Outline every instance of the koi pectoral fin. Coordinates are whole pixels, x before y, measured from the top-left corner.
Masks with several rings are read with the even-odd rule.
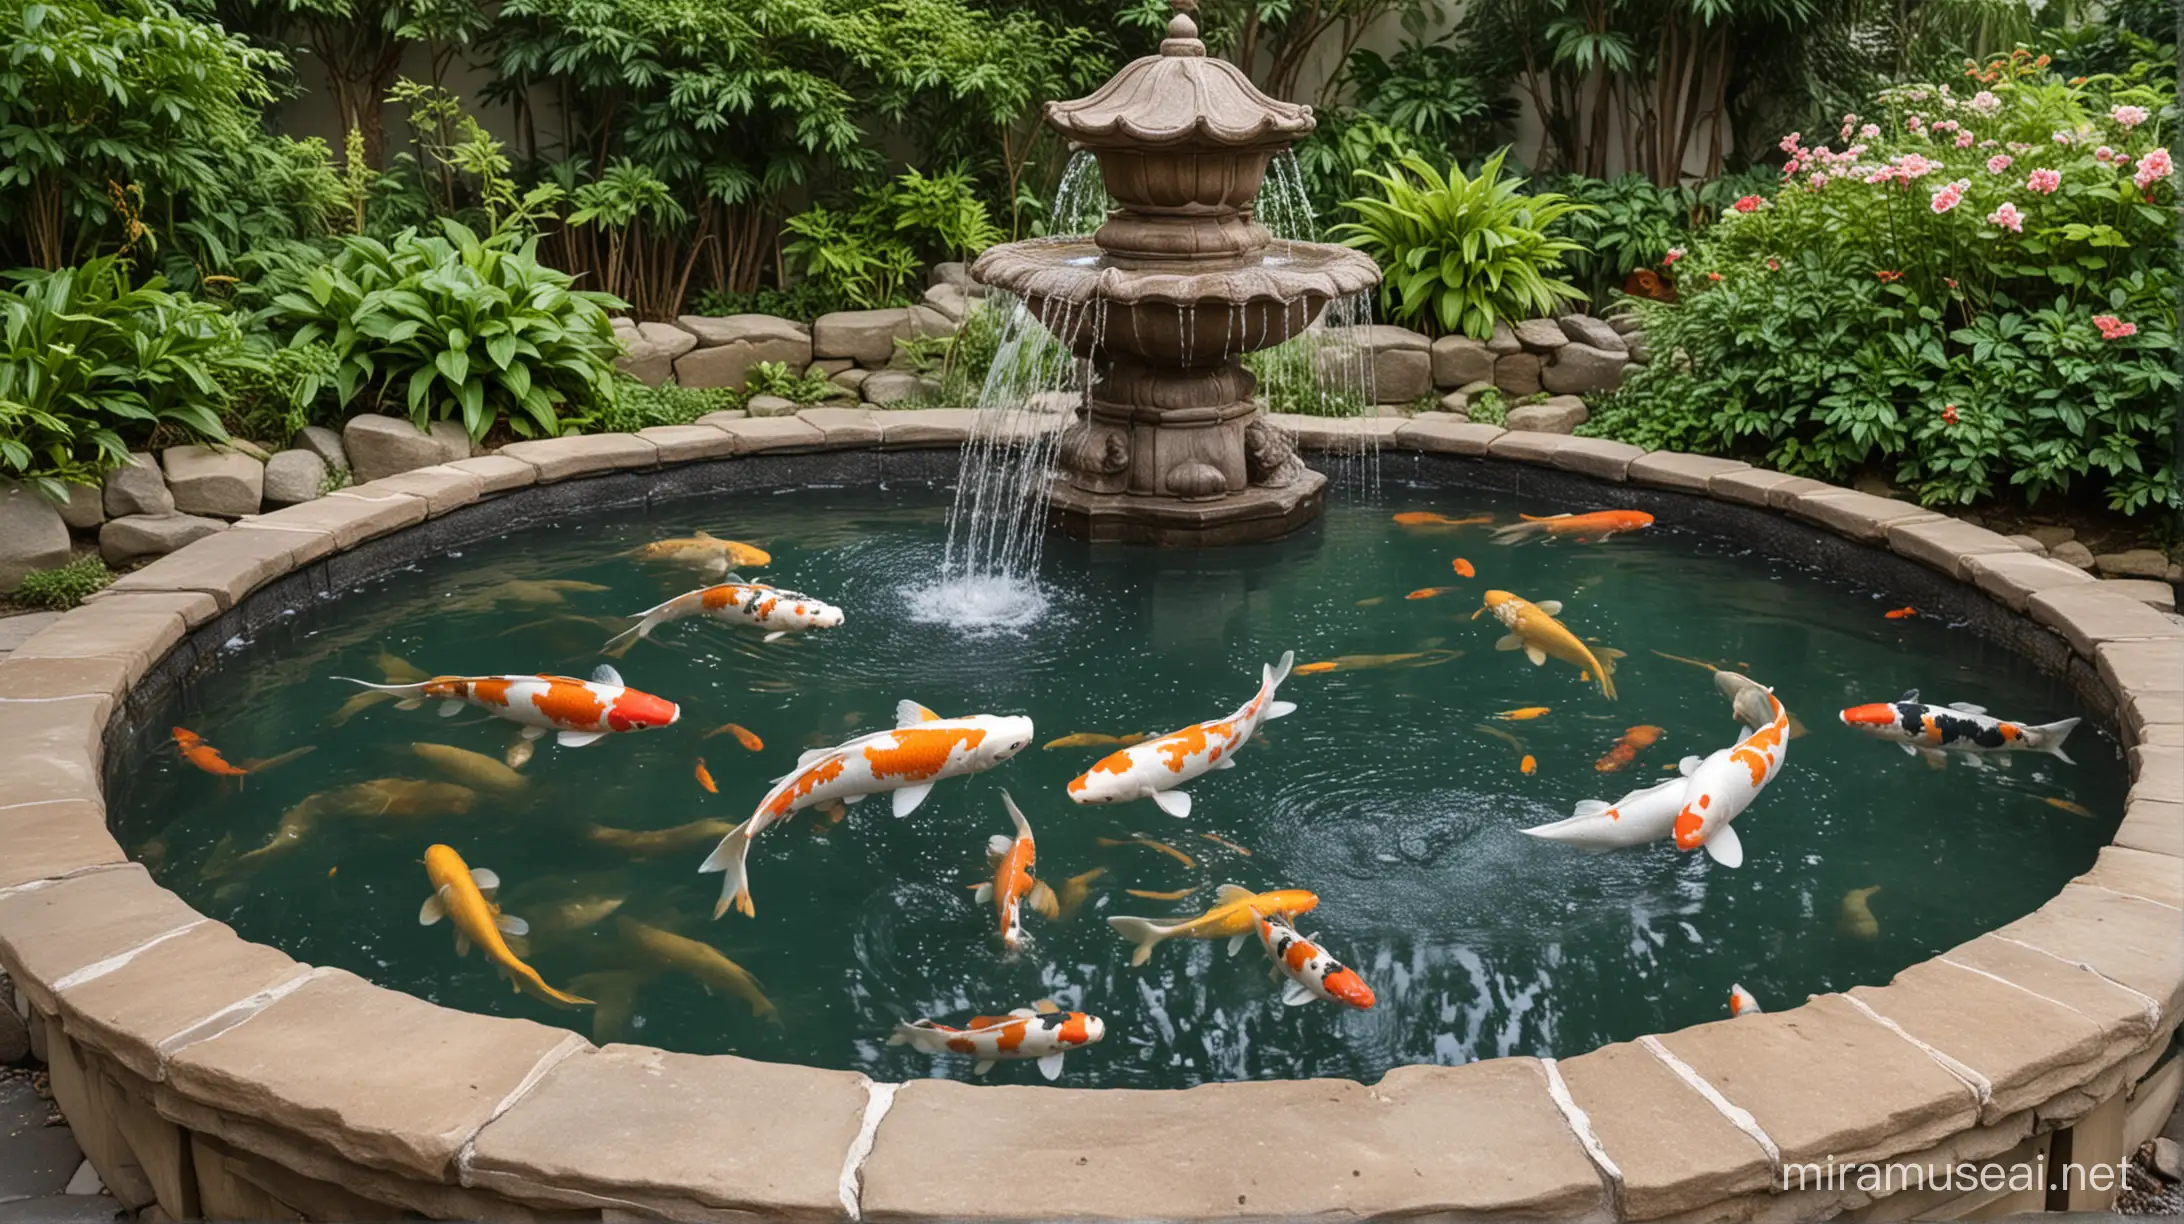
[[[892,803],[893,815],[898,818],[906,817],[916,810],[932,792],[933,784],[929,782],[923,784],[899,789],[892,792]]]
[[[1313,1002],[1315,997],[1309,989],[1302,984],[1292,980],[1285,983],[1281,993],[1281,1002],[1287,1006],[1299,1006]]]
[[[1059,900],[1053,889],[1043,881],[1036,881],[1031,891],[1030,899],[1034,909],[1044,917],[1050,920],[1057,918],[1060,912]]]
[[[1722,825],[1701,845],[1708,856],[1725,867],[1732,868],[1742,867],[1744,855],[1740,840],[1730,825]]]
[[[1543,666],[1549,656],[1537,646],[1528,644],[1524,647],[1527,658],[1536,666]]]
[[[1154,792],[1151,796],[1152,800],[1161,811],[1177,819],[1187,818],[1192,810],[1192,799],[1187,793],[1177,790]]]
[[[1051,1082],[1058,1080],[1062,1072],[1066,1053],[1059,1051],[1037,1059],[1037,1067],[1045,1079]]]

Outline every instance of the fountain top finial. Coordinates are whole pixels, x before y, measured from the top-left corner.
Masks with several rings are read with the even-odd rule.
[[[1166,39],[1160,44],[1159,53],[1166,57],[1204,57],[1206,53],[1205,45],[1198,37],[1197,27],[1193,15],[1197,8],[1197,0],[1170,0],[1171,18],[1166,28]]]
[[[1271,98],[1255,87],[1244,72],[1226,60],[1208,55],[1193,17],[1198,0],[1168,0],[1172,14],[1157,55],[1136,59],[1087,98],[1047,103],[1048,124],[1074,144],[1097,151],[1105,149],[1141,152],[1163,149],[1279,149],[1310,133],[1315,125],[1310,107]]]

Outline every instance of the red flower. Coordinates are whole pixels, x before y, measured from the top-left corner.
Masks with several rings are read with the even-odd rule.
[[[1780,265],[1778,260],[1771,258],[1766,261],[1767,268],[1771,271],[1779,271]]]
[[[1735,201],[1732,206],[1735,211],[1742,213],[1751,213],[1761,207],[1764,201],[1757,195],[1748,195]]]
[[[1875,273],[1882,284],[1894,283],[1902,278],[1902,272],[1890,270],[1880,270]]]
[[[1949,289],[1954,290],[1958,288],[1958,282],[1952,278],[1944,278],[1945,283]]]
[[[1944,423],[1950,425],[1957,425],[1959,418],[1956,404],[1949,404],[1944,407],[1941,414]]]
[[[1709,272],[1707,275],[1709,282],[1720,282],[1723,276],[1717,272]]]

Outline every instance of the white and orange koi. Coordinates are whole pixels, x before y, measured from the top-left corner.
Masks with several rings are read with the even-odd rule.
[[[1060,904],[1052,889],[1033,877],[1035,850],[1033,834],[1024,815],[1004,789],[1001,797],[1017,831],[1014,839],[997,833],[989,840],[988,851],[996,869],[993,881],[979,885],[975,895],[977,902],[995,904],[1004,947],[1012,953],[1020,949],[1025,939],[1020,910],[1026,898],[1049,921],[1060,915]]]
[[[701,615],[729,625],[767,630],[762,640],[770,642],[795,632],[838,627],[844,622],[843,610],[811,597],[759,583],[732,581],[687,592],[641,613],[635,626],[609,640],[604,649],[609,656],[620,656],[658,626]]]
[[[1754,995],[1739,984],[1732,984],[1730,989],[1729,1012],[1732,1017],[1741,1017],[1760,1014],[1764,1011]]]
[[[1622,652],[1604,648],[1596,653],[1556,619],[1564,606],[1558,601],[1545,601],[1535,604],[1503,589],[1486,591],[1481,609],[1473,614],[1473,619],[1490,612],[1509,632],[1495,643],[1497,651],[1523,651],[1535,666],[1543,665],[1550,656],[1585,669],[1597,677],[1603,694],[1609,700],[1617,699],[1613,678],[1615,660],[1624,656]]]
[[[439,843],[427,849],[423,861],[435,892],[422,905],[418,921],[428,927],[447,917],[456,929],[455,945],[458,956],[465,955],[475,942],[489,961],[510,978],[515,990],[565,1008],[591,1004],[591,1000],[552,988],[508,947],[502,934],[521,936],[529,931],[523,920],[504,914],[487,896],[499,888],[499,880],[492,871],[470,868],[453,848]]]
[[[1229,717],[1201,723],[1113,753],[1067,784],[1069,796],[1079,804],[1111,804],[1149,798],[1164,812],[1179,819],[1190,815],[1191,797],[1177,788],[1211,771],[1234,767],[1235,755],[1265,720],[1286,716],[1297,708],[1293,703],[1274,699],[1278,686],[1289,674],[1294,661],[1293,652],[1285,652],[1278,664],[1265,666],[1260,690]]]
[[[748,887],[746,864],[750,843],[767,828],[799,810],[832,801],[854,804],[874,794],[891,793],[893,812],[898,818],[910,814],[926,799],[937,781],[987,770],[1018,753],[1033,740],[1033,722],[1028,717],[983,715],[946,719],[907,699],[898,705],[896,729],[858,737],[833,748],[817,748],[802,754],[794,771],[777,779],[750,817],[724,837],[699,868],[700,873],[724,872],[723,889],[714,917],[721,917],[732,905],[747,916],[756,915]]]
[[[390,685],[374,684],[346,677],[334,677],[401,697],[398,708],[415,709],[431,699],[441,699],[440,715],[448,718],[469,704],[523,726],[525,739],[535,739],[553,730],[561,747],[585,747],[610,734],[670,726],[680,717],[677,704],[625,686],[617,671],[602,664],[588,681],[546,674],[481,677],[439,676],[414,684]]]
[[[1741,844],[1730,824],[1778,774],[1784,762],[1789,734],[1787,711],[1770,690],[1764,690],[1771,721],[1748,734],[1732,748],[1705,758],[1686,757],[1679,767],[1687,782],[1683,804],[1674,821],[1673,836],[1678,849],[1686,852],[1703,847],[1709,856],[1726,867],[1739,867],[1744,859]]]
[[[1274,961],[1276,973],[1286,979],[1281,996],[1283,1004],[1294,1007],[1320,999],[1363,1010],[1371,1008],[1376,1000],[1373,990],[1357,974],[1327,953],[1315,940],[1302,935],[1280,918],[1260,916],[1257,923],[1260,941]]]
[[[1015,1009],[1005,1016],[977,1016],[960,1030],[926,1019],[898,1024],[887,1044],[907,1045],[929,1054],[957,1054],[974,1057],[973,1074],[983,1075],[1001,1060],[1035,1060],[1042,1075],[1051,1082],[1059,1078],[1067,1051],[1099,1042],[1104,1036],[1103,1020],[1083,1012],[1065,1012],[1045,1000],[1033,1007]]]

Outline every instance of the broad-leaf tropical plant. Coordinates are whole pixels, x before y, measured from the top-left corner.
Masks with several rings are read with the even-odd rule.
[[[1506,148],[1488,157],[1473,176],[1456,164],[1443,173],[1419,157],[1406,157],[1387,173],[1361,172],[1381,193],[1348,200],[1344,206],[1358,218],[1334,229],[1343,243],[1371,254],[1382,268],[1382,309],[1398,321],[1422,323],[1431,331],[1488,338],[1496,323],[1543,315],[1584,294],[1558,275],[1564,257],[1580,245],[1553,232],[1559,219],[1586,208],[1557,193],[1526,194],[1522,177],[1502,177]]]
[[[618,348],[607,313],[626,304],[608,294],[572,289],[572,278],[537,261],[537,239],[513,224],[482,237],[453,220],[443,220],[436,237],[405,230],[386,243],[364,236],[347,237],[331,260],[302,272],[300,286],[278,295],[267,312],[267,323],[286,334],[290,347],[326,342],[336,355],[335,390],[342,405],[396,406],[422,430],[436,419],[458,419],[473,439],[482,439],[500,421],[521,438],[562,433],[561,409],[586,411],[614,394]]]
[[[13,273],[14,291],[0,292],[0,472],[22,480],[57,500],[64,496],[63,481],[91,483],[166,426],[183,439],[226,440],[217,410],[225,399],[223,383],[259,363],[248,354],[234,321],[215,307],[167,292],[159,278],[131,287],[126,263],[108,256],[71,270]]]

